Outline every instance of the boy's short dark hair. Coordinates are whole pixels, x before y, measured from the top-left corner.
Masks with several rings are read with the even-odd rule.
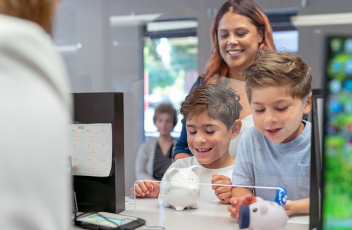
[[[312,79],[310,67],[298,56],[289,52],[280,52],[273,50],[264,49],[259,51],[255,61],[251,64],[242,70],[242,74],[246,76],[246,89],[249,102],[251,102],[252,89],[269,86],[282,86],[287,88],[287,92],[294,98],[302,99],[309,95],[311,91],[311,83]]]
[[[153,118],[154,124],[158,118],[159,115],[164,113],[168,114],[171,118],[173,122],[173,127],[175,127],[177,123],[177,112],[175,108],[174,108],[172,104],[166,103],[161,103],[156,107]]]
[[[226,126],[228,130],[239,117],[242,107],[239,102],[240,96],[231,88],[227,88],[220,85],[215,85],[209,84],[199,86],[192,90],[182,103],[180,111],[186,120],[191,119],[200,115],[205,112],[208,112],[209,116],[213,119],[219,120],[223,122]]]

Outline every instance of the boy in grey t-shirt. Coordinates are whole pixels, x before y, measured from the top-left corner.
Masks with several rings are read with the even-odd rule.
[[[234,165],[232,181],[234,185],[271,187],[281,186],[287,189],[287,201],[285,208],[287,215],[309,212],[309,187],[310,157],[311,123],[302,120],[302,115],[308,113],[311,108],[311,71],[309,66],[303,62],[301,58],[291,53],[278,52],[270,50],[264,50],[259,53],[255,62],[243,69],[243,73],[246,77],[246,89],[252,112],[255,126],[243,133],[237,151],[237,157]],[[232,191],[229,209],[233,218],[238,218],[239,207],[244,204],[248,205],[254,202],[252,189],[244,187],[234,187]],[[267,200],[275,200],[276,190],[254,189],[255,195]]]

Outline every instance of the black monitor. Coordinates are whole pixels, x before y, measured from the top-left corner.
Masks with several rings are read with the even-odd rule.
[[[326,43],[325,81],[324,83],[325,89],[324,128],[324,148],[323,169],[322,212],[322,230],[339,229],[352,229],[352,35],[349,36],[328,36]]]
[[[322,152],[323,124],[323,120],[324,112],[323,114],[324,100],[324,91],[321,89],[312,89],[312,115],[311,119],[312,123],[311,149],[311,163],[310,186],[310,213],[309,230],[317,229],[321,220],[321,198],[322,176]]]
[[[119,213],[125,210],[125,188],[124,143],[124,93],[73,93],[74,103],[74,121],[84,124],[105,123],[111,124],[112,130],[112,152],[110,157],[112,157],[112,163],[110,175],[106,177],[95,177],[78,175],[74,176],[74,190],[76,194],[78,210],[80,212],[102,212]]]

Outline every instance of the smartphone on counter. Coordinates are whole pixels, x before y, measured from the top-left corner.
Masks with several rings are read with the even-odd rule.
[[[112,213],[101,212],[97,213],[90,213],[84,214],[76,218],[75,225],[84,228],[88,229],[101,230],[110,230],[114,229],[123,230],[127,230],[136,228],[145,224],[146,221],[142,219],[130,216],[121,215]]]

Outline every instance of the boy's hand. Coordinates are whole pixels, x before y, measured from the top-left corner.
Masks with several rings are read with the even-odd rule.
[[[285,204],[284,208],[288,216],[289,216],[294,213],[296,213],[296,205],[295,201],[287,200],[286,204]]]
[[[143,198],[156,198],[159,196],[160,188],[160,184],[155,182],[153,182],[148,178],[147,178],[143,180],[149,180],[152,182],[148,182],[140,181],[139,183],[134,185],[136,193],[136,197]],[[132,186],[131,191],[132,195],[134,195],[134,189]]]
[[[232,187],[228,186],[217,186],[214,184],[225,184],[230,185],[232,184],[231,179],[227,177],[222,175],[218,175],[217,173],[213,173],[212,175],[212,179],[211,181],[213,185],[212,188],[215,192],[216,195],[222,204],[228,204],[230,200],[231,196]]]
[[[230,206],[228,206],[228,210],[231,214],[231,217],[235,219],[237,219],[239,216],[239,210],[241,205],[249,205],[255,202],[255,201],[252,195],[250,194],[247,195],[242,197],[232,197],[230,200]]]
[[[306,214],[309,213],[310,198],[306,198],[304,199],[292,201],[293,200],[287,200],[286,204],[284,208],[288,216],[289,216],[296,213]]]

